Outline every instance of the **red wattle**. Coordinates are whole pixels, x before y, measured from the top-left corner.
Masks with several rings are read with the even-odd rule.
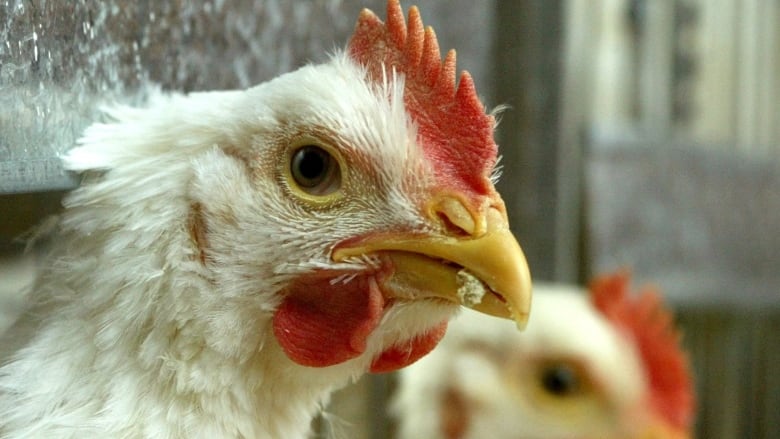
[[[373,361],[370,368],[370,372],[375,373],[380,373],[391,372],[407,366],[413,363],[430,352],[438,343],[445,334],[448,322],[444,321],[427,332],[404,343],[395,345],[385,351]]]
[[[326,367],[347,361],[364,353],[367,346],[367,339],[380,323],[386,305],[384,297],[377,283],[376,276],[381,274],[358,276],[345,284],[340,282],[331,283],[333,272],[302,277],[282,292],[285,298],[273,317],[274,334],[285,354],[292,360],[301,365],[313,367]],[[447,324],[446,320],[425,333],[406,341],[400,342],[390,347],[373,360],[369,370],[374,373],[390,372],[409,365],[428,353],[437,345],[446,331]]]
[[[301,365],[315,367],[324,367],[338,364],[358,356],[365,351],[367,338],[379,324],[384,308],[384,298],[373,276],[357,277],[346,284],[339,283],[331,284],[329,277],[308,277],[295,283],[283,293],[287,296],[274,315],[273,324],[274,333],[286,355],[292,360]]]

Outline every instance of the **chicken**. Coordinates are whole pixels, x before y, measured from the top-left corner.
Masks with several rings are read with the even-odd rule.
[[[398,0],[389,0],[386,23],[364,9],[346,49],[321,65],[309,65],[247,90],[158,96],[145,108],[109,108],[107,122],[92,125],[64,159],[66,168],[83,174],[82,185],[66,198],[51,250],[32,292],[33,306],[0,344],[9,355],[0,369],[0,438],[105,438],[294,438],[306,435],[312,419],[331,391],[367,372],[390,372],[413,362],[434,348],[463,300],[463,285],[469,285],[469,307],[524,324],[530,308],[530,276],[521,248],[509,230],[504,203],[493,186],[498,152],[493,137],[495,120],[478,99],[472,80],[464,71],[456,85],[454,51],[441,60],[433,29],[424,28],[417,8],[410,8],[407,25]]]
[[[486,438],[499,439],[562,439],[573,438],[624,439],[628,438],[669,439],[690,437],[694,407],[694,392],[688,363],[669,315],[655,292],[647,291],[635,298],[628,294],[628,276],[622,273],[598,278],[591,283],[589,296],[573,286],[555,285],[535,286],[533,311],[525,332],[519,333],[501,321],[492,321],[467,310],[451,322],[449,331],[437,349],[417,363],[399,372],[400,385],[391,404],[392,413],[399,419],[399,438],[458,439]]]

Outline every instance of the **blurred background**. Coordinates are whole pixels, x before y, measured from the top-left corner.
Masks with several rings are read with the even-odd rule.
[[[584,284],[593,274],[630,267],[638,284],[652,283],[660,286],[675,309],[696,371],[699,396],[697,438],[780,438],[780,263],[780,3],[776,0],[418,0],[424,21],[435,27],[442,49],[457,48],[460,68],[470,70],[487,105],[509,104],[497,133],[505,168],[499,187],[536,279]],[[320,62],[345,44],[360,9],[368,6],[384,18],[384,0],[124,1],[118,0],[6,0],[0,3],[0,331],[11,322],[20,306],[20,290],[32,276],[34,264],[18,237],[59,209],[60,198],[77,180],[62,171],[57,156],[68,149],[104,103],[140,103],[153,88],[182,91],[245,88],[310,62]],[[393,376],[370,376],[337,395],[327,417],[316,422],[324,437],[335,429],[343,438],[388,438],[394,426],[383,414]]]

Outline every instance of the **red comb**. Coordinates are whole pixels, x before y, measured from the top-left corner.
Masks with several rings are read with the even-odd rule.
[[[433,164],[438,183],[474,196],[491,194],[493,189],[489,178],[496,161],[497,147],[493,139],[494,117],[487,114],[476,93],[472,78],[464,70],[457,85],[455,81],[456,63],[455,50],[450,50],[442,62],[436,35],[431,27],[424,28],[418,9],[411,6],[408,16],[408,28],[398,0],[389,0],[387,4],[387,23],[383,22],[370,10],[362,10],[348,48],[349,57],[367,68],[369,79],[379,84],[394,71],[405,76],[404,106],[418,127],[418,135],[426,156]]]
[[[626,272],[596,278],[590,285],[591,299],[594,305],[606,318],[625,330],[635,341],[648,374],[651,403],[671,426],[686,430],[690,428],[694,414],[695,400],[692,379],[687,357],[680,346],[680,334],[674,327],[672,315],[663,305],[659,294],[650,288],[633,298],[628,293],[629,276]]]

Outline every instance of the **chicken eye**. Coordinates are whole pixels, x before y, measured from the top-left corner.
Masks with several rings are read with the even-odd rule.
[[[308,194],[321,196],[330,194],[338,190],[341,184],[341,174],[338,161],[327,151],[321,147],[314,145],[306,145],[299,148],[293,153],[290,166],[291,174],[295,182],[301,190]]]
[[[540,377],[540,383],[545,392],[556,397],[565,397],[579,392],[581,385],[580,378],[576,369],[566,364],[556,364],[546,366],[542,371]]]

